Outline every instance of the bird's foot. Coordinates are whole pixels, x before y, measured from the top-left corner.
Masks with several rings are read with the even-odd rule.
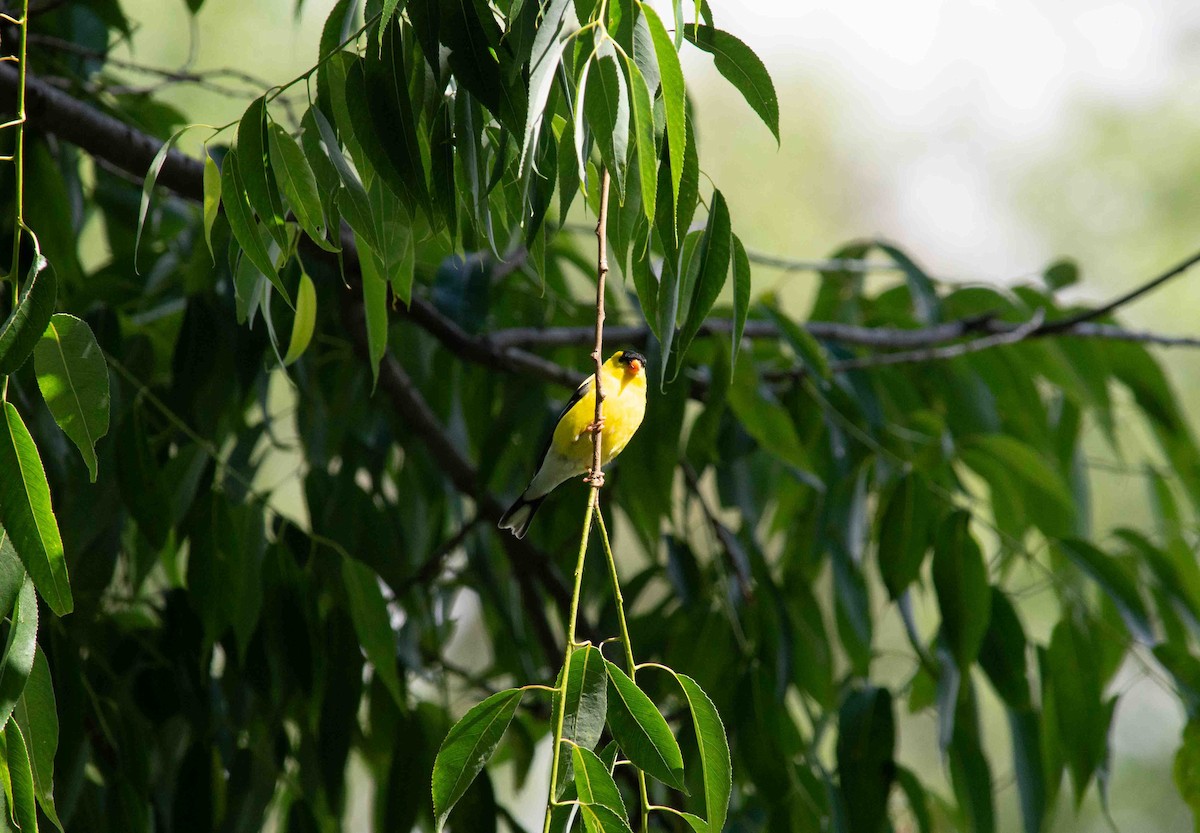
[[[604,486],[605,478],[603,471],[601,470],[594,472],[589,470],[589,474],[584,478],[584,482],[596,488]]]
[[[602,432],[605,420],[601,418],[592,422],[587,425],[584,430],[585,433],[589,432],[594,434]]]

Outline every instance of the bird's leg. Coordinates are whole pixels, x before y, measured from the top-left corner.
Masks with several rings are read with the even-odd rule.
[[[584,477],[584,482],[597,488],[603,487],[605,480],[604,472],[601,470],[594,472],[590,468],[588,474]]]
[[[584,429],[584,433],[590,433],[594,434],[602,432],[605,420],[602,416],[601,418],[588,424]]]

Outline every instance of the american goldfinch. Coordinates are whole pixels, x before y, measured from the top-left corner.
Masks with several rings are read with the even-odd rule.
[[[589,472],[593,461],[593,423],[595,411],[594,375],[589,375],[566,404],[544,449],[538,470],[523,493],[499,521],[498,528],[509,529],[518,538],[524,537],[532,517],[548,493],[568,479]],[[633,351],[619,351],[602,366],[602,375],[601,464],[605,465],[624,449],[642,422],[646,404],[645,356]]]

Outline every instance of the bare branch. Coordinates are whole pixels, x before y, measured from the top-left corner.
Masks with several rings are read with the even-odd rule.
[[[592,357],[594,364],[595,405],[594,418],[591,428],[593,436],[593,463],[586,480],[592,485],[591,499],[595,506],[599,507],[599,490],[605,481],[602,466],[602,434],[603,422],[602,407],[605,396],[602,377],[603,357],[603,344],[605,313],[604,300],[606,278],[609,270],[607,258],[607,226],[610,183],[610,175],[606,167],[601,174],[600,202],[598,219],[595,231],[597,242],[597,283],[595,309],[594,346]]]

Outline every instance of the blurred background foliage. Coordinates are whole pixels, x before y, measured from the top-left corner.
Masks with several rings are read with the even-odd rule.
[[[937,360],[849,369],[881,353],[800,329],[805,321],[906,330],[988,314],[1001,323],[1055,318],[1126,289],[1192,252],[1195,117],[1186,98],[1139,104],[1076,101],[1069,127],[999,173],[1008,224],[1020,226],[1024,260],[975,264],[957,238],[938,248],[939,222],[907,213],[891,169],[927,136],[872,133],[854,125],[875,106],[829,74],[772,70],[780,104],[781,147],[701,53],[683,48],[705,206],[719,187],[745,247],[810,262],[837,252],[842,269],[754,260],[751,325],[777,328],[731,361],[728,336],[696,339],[679,380],[653,393],[646,423],[606,487],[637,653],[695,677],[716,701],[734,748],[730,830],[1093,830],[1098,828],[1190,830],[1200,738],[1182,727],[1200,703],[1200,584],[1195,559],[1200,460],[1193,443],[1196,361],[1118,341],[1047,337]],[[59,308],[86,319],[110,362],[112,430],[100,444],[97,484],[38,398],[32,363],[12,377],[9,394],[41,448],[70,567],[76,611],[60,619],[45,610],[41,642],[58,702],[55,802],[67,830],[430,829],[429,777],[435,753],[452,721],[494,688],[554,680],[561,657],[560,597],[585,497],[582,485],[565,486],[542,508],[525,550],[495,532],[485,503],[515,496],[567,387],[526,367],[476,361],[434,334],[446,319],[468,337],[515,328],[589,327],[593,214],[577,201],[531,265],[464,235],[455,261],[442,238],[418,239],[411,253],[417,312],[394,303],[385,345],[408,385],[374,378],[336,263],[303,254],[279,278],[294,293],[303,267],[316,290],[315,336],[301,359],[281,370],[262,314],[249,327],[229,226],[217,220],[209,256],[200,204],[158,188],[134,263],[142,181],[38,130],[33,122],[26,161],[27,217],[60,279]],[[186,124],[235,122],[266,89],[312,67],[331,3],[35,2],[31,72],[162,141]],[[453,830],[536,829],[548,780],[547,704],[529,696],[491,765],[450,823]],[[1129,325],[1189,333],[1194,283],[1185,277],[1119,315]],[[592,637],[616,634],[615,612],[600,568],[585,575],[585,621]],[[613,277],[609,326],[643,326],[636,282],[618,268]],[[588,342],[543,347],[524,329],[513,343],[581,378]],[[895,239],[934,277],[842,243],[882,232]],[[310,102],[303,84],[270,105],[273,119],[293,131]],[[423,428],[413,395],[471,469],[457,472]],[[271,310],[279,351],[285,354],[294,313],[276,299]],[[651,689],[688,746],[688,729],[668,691]],[[176,147],[199,159],[206,130],[184,133]],[[718,7],[716,25],[739,34],[739,14]],[[235,137],[230,129],[207,147],[219,161]],[[726,288],[713,317],[728,319],[734,295]],[[1041,272],[1059,253],[1083,266]]]

